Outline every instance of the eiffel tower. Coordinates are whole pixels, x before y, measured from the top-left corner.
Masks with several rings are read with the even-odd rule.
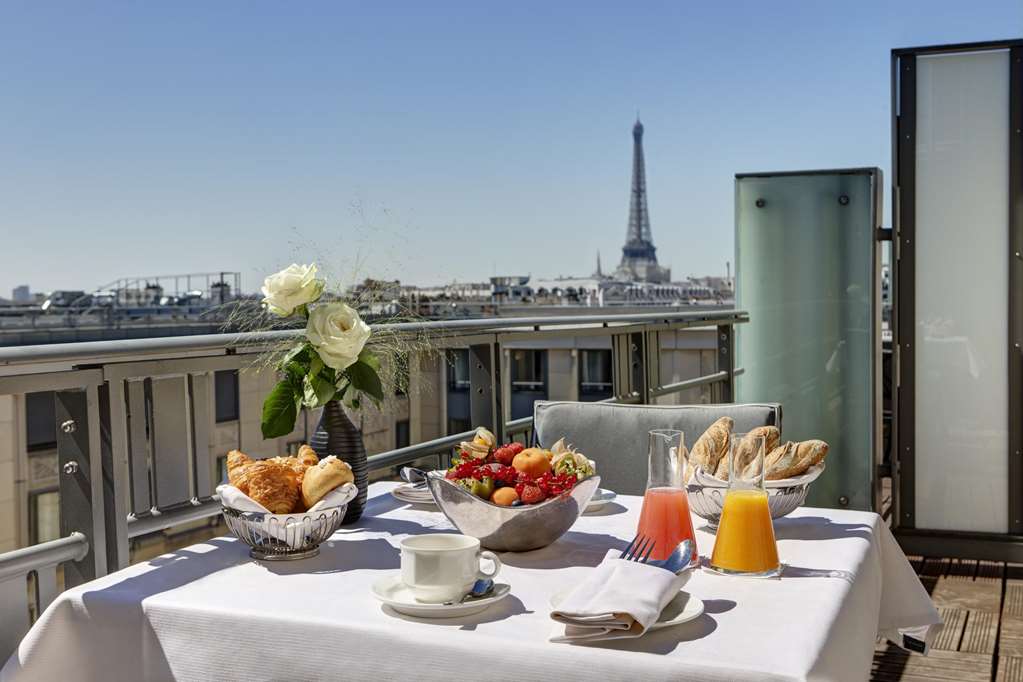
[[[633,128],[633,164],[629,219],[625,245],[622,249],[622,259],[614,277],[619,280],[661,283],[670,281],[670,269],[657,265],[656,248],[653,244],[647,204],[644,152],[642,141],[644,128],[638,117]]]

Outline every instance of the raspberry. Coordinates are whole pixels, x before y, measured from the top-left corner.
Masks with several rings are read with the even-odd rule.
[[[542,489],[535,485],[525,485],[519,496],[524,504],[536,504],[543,501],[546,497],[546,495]]]
[[[510,446],[506,445],[497,449],[494,453],[494,457],[497,462],[503,465],[507,466],[511,465],[513,459],[516,453],[514,451]]]

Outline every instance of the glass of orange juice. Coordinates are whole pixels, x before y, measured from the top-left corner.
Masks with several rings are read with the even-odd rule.
[[[648,481],[637,531],[637,535],[654,540],[654,546],[649,558],[653,560],[666,560],[679,544],[686,539],[692,540],[691,561],[698,562],[699,556],[689,506],[688,495],[683,484],[683,477],[686,466],[686,456],[684,448],[684,433],[676,430],[660,429],[649,431]]]
[[[751,434],[732,434],[729,444],[729,487],[726,493],[710,564],[711,569],[723,574],[757,577],[773,577],[779,575],[781,570],[764,481],[765,437]]]

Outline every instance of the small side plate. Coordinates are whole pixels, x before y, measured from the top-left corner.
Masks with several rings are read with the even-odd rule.
[[[584,513],[592,512],[602,508],[617,497],[616,493],[608,489],[598,488],[585,508]]]
[[[391,495],[400,501],[411,504],[430,506],[437,506],[428,488],[413,488],[411,484],[402,484],[391,490]]]
[[[648,628],[647,632],[663,628],[670,627],[691,621],[701,616],[705,608],[704,602],[699,598],[684,591],[679,591],[671,601],[663,609],[657,621]],[[554,594],[550,599],[551,606],[555,608],[560,604],[567,595],[568,591]]]
[[[488,597],[450,605],[438,604],[429,604],[416,601],[411,590],[401,580],[400,571],[395,571],[375,582],[372,587],[373,593],[379,600],[399,613],[420,618],[449,618],[472,615],[483,611],[506,597],[510,594],[510,587],[507,583],[495,582],[493,593]]]

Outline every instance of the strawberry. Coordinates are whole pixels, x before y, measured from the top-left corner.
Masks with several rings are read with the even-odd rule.
[[[512,452],[512,457],[513,457],[523,451],[525,447],[522,443],[516,442],[513,442],[505,447],[510,449]]]
[[[524,485],[521,495],[521,499],[524,504],[536,504],[541,502],[547,497],[540,487],[533,485]]]
[[[504,466],[510,466],[516,453],[512,450],[511,446],[506,445],[499,448],[494,452],[494,457],[496,461]]]

